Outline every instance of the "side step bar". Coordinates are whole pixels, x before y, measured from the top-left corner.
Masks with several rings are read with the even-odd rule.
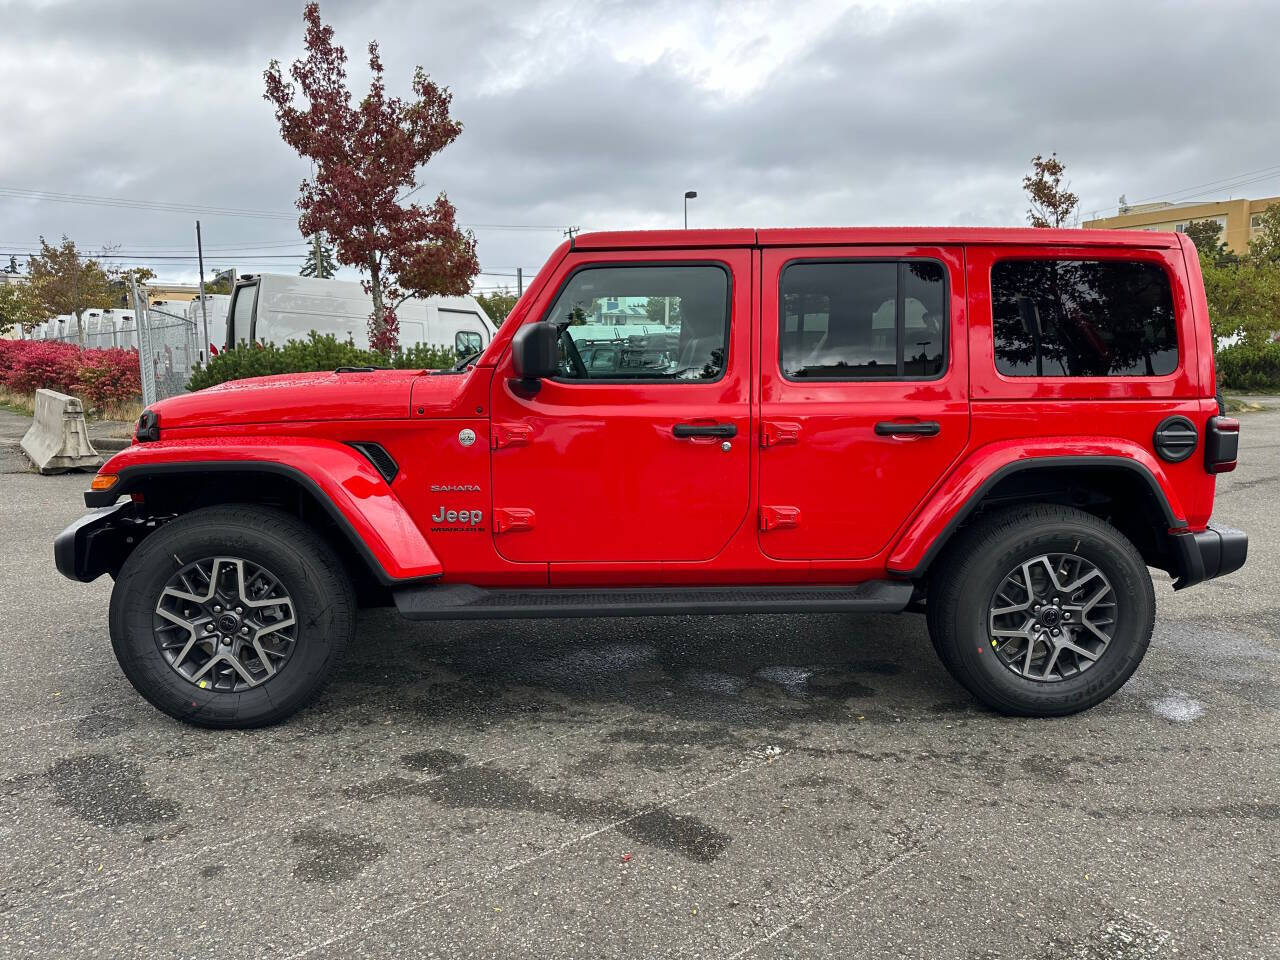
[[[905,581],[871,581],[853,585],[812,586],[800,585],[741,587],[679,587],[570,589],[560,588],[504,589],[457,584],[419,585],[392,591],[395,603],[402,616],[415,620],[606,617],[714,614],[856,612],[900,612],[909,605],[914,585]]]

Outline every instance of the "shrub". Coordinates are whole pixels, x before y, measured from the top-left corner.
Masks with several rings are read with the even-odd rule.
[[[88,408],[101,411],[110,406],[123,405],[138,397],[141,391],[137,351],[117,349],[82,349],[72,344],[53,341],[15,341],[1,340],[0,345],[0,385],[17,394],[29,395],[40,389],[50,389],[80,397]]]
[[[367,366],[409,369],[440,369],[452,365],[458,359],[453,349],[419,345],[387,354],[357,348],[351,341],[340,342],[332,335],[311,331],[306,340],[290,340],[282,345],[269,344],[257,346],[243,344],[212,357],[207,367],[198,365],[189,382],[189,389],[198,390],[225,382],[253,377],[290,373],[332,370],[341,366]]]
[[[5,341],[5,347],[0,356],[0,383],[16,393],[29,394],[43,388],[69,393],[76,382],[80,349],[74,345],[57,342],[33,341]]]
[[[1280,392],[1280,342],[1268,341],[1261,343],[1239,343],[1218,351],[1216,355],[1216,366],[1219,383],[1225,389],[1266,392]]]
[[[136,351],[116,348],[83,350],[76,378],[76,390],[87,406],[99,410],[121,406],[141,395],[141,384],[138,355]]]

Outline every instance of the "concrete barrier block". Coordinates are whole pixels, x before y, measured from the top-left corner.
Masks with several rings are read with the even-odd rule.
[[[104,462],[90,442],[82,404],[78,398],[41,388],[36,392],[34,421],[21,442],[21,447],[41,474],[54,474],[78,469],[95,470]]]

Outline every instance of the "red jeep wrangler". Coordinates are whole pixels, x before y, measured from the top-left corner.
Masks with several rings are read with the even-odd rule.
[[[1239,425],[1215,401],[1214,347],[1196,254],[1187,238],[1172,234],[1012,229],[731,229],[585,234],[557,249],[490,344],[449,371],[350,369],[240,381],[159,402],[140,417],[133,445],[106,463],[85,498],[94,511],[57,537],[57,568],[76,581],[113,575],[109,633],[120,664],[139,692],[164,712],[202,726],[241,727],[280,721],[316,695],[353,635],[358,605],[391,601],[407,619],[432,619],[924,610],[934,645],[949,671],[981,701],[1005,713],[1044,716],[1074,713],[1106,699],[1135,671],[1150,640],[1156,603],[1148,566],[1168,570],[1180,588],[1239,569],[1247,553],[1244,533],[1209,526],[1216,474],[1235,467]],[[229,341],[252,338],[253,302],[235,305]]]

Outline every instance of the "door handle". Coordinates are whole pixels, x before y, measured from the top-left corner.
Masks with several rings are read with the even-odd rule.
[[[940,423],[932,421],[902,422],[882,421],[875,424],[874,431],[877,436],[897,436],[906,435],[935,436],[940,433]]]
[[[672,434],[677,438],[702,437],[725,438],[736,437],[738,431],[736,424],[704,424],[678,423],[672,426]]]

